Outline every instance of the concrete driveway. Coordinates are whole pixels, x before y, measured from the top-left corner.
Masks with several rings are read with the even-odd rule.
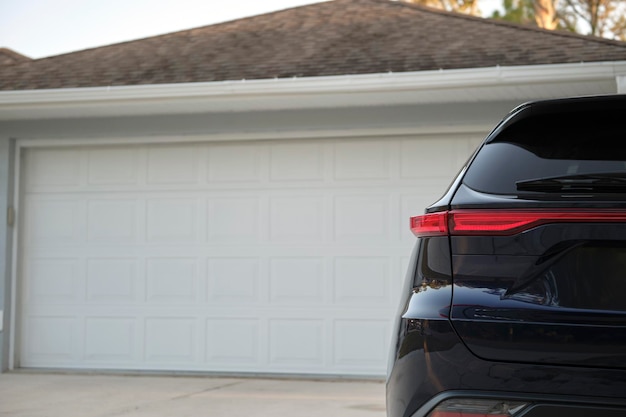
[[[210,416],[239,417],[243,416],[272,417],[384,417],[384,383],[380,381],[367,381],[241,378],[196,376],[175,376],[87,374],[71,374],[24,372],[0,373],[0,416],[23,417],[137,417],[144,416],[159,417]]]

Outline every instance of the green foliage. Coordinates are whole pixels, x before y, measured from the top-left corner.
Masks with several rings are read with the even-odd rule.
[[[503,0],[502,8],[503,12],[497,10],[492,13],[490,17],[494,19],[502,20],[516,23],[536,25],[533,4],[533,0]]]
[[[626,0],[502,0],[501,9],[493,12],[490,18],[517,23],[537,26],[547,29],[567,30],[578,33],[626,41]],[[476,15],[480,15],[480,6],[481,0],[404,0],[404,1],[444,10]]]
[[[503,12],[495,11],[490,17],[496,19],[518,23],[538,26],[550,29],[566,30],[587,35],[600,36],[620,40],[626,40],[626,1],[622,0],[503,0],[502,7]],[[547,27],[544,22],[554,22],[554,27]]]
[[[409,3],[411,3],[436,8],[444,10],[474,15],[479,15],[480,13],[478,6],[479,0],[402,0]]]

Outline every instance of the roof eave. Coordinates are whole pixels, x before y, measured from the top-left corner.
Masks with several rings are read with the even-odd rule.
[[[375,74],[279,79],[103,87],[0,91],[0,120],[17,120],[86,117],[134,116],[148,115],[319,108],[331,108],[429,103],[464,103],[507,100],[524,100],[617,92],[617,77],[626,75],[626,60],[605,62],[465,69]]]

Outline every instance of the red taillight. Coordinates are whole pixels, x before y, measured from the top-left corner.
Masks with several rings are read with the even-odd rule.
[[[591,222],[626,222],[626,212],[602,210],[590,211],[544,210],[454,210],[445,212],[431,213],[411,218],[411,229],[416,236],[420,237],[429,236],[456,235],[511,235],[544,224],[566,222],[574,223]]]
[[[449,212],[445,211],[443,212],[439,212],[416,216],[410,218],[410,226],[412,231],[417,237],[434,236],[443,236],[448,234],[448,216]]]

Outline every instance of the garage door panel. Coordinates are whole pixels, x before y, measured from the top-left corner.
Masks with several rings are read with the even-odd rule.
[[[111,258],[107,259],[87,259],[86,297],[86,301],[92,303],[123,304],[133,304],[141,301],[139,290],[140,283],[138,267],[138,261],[134,258]]]
[[[270,233],[269,237],[270,241],[277,242],[293,241],[307,244],[313,242],[321,242],[324,237],[324,224],[326,223],[324,205],[324,197],[320,196],[292,195],[293,196],[275,197],[270,197],[270,216],[269,221]]]
[[[260,267],[261,263],[259,258],[249,257],[233,257],[231,258],[212,258],[208,259],[208,298],[212,303],[227,304],[233,306],[239,306],[243,308],[252,304],[259,304],[261,301],[261,279]]]
[[[196,258],[171,258],[152,258],[146,259],[146,302],[151,303],[174,305],[179,304],[193,304],[199,301],[199,281],[198,262]]]
[[[28,221],[25,225],[25,231],[24,235],[26,244],[41,244],[45,245],[60,244],[73,244],[82,243],[85,235],[83,225],[81,221],[84,217],[84,204],[75,198],[60,198],[56,199],[36,200],[26,201],[27,207],[26,213]]]
[[[29,173],[24,184],[27,191],[63,189],[75,189],[80,185],[81,155],[81,150],[53,149],[36,149],[29,152]]]
[[[128,243],[135,242],[139,239],[137,227],[138,223],[138,208],[139,202],[135,199],[116,199],[95,199],[87,201],[87,234],[89,242],[99,242]]]
[[[386,364],[387,341],[400,287],[414,239],[408,230],[408,218],[438,197],[463,152],[449,150],[468,147],[468,138],[359,139],[141,145],[26,149],[23,167],[24,182],[19,284],[20,298],[19,364],[26,367],[126,369],[383,375]],[[433,168],[426,179],[421,175]]]
[[[279,305],[322,306],[328,302],[326,294],[327,282],[326,263],[324,258],[318,257],[314,258],[306,257],[278,257],[270,259],[269,283],[270,305]]]
[[[382,320],[370,320],[366,321],[353,319],[354,320],[336,320],[334,323],[334,340],[336,341],[334,351],[334,363],[339,367],[346,369],[357,369],[361,370],[366,369],[372,373],[384,372],[382,365],[386,360],[390,330],[390,325],[388,321]]]
[[[196,341],[198,334],[197,318],[193,317],[148,317],[145,322],[145,358],[146,362],[160,365],[175,364],[183,365],[196,363],[198,356]]]
[[[272,319],[269,321],[270,355],[269,360],[270,364],[275,365],[277,369],[285,368],[289,369],[298,368],[305,370],[314,369],[322,369],[325,363],[324,356],[324,345],[325,323],[323,320],[308,319],[290,319]]]
[[[261,362],[261,356],[260,343],[262,328],[262,323],[257,317],[247,317],[249,318],[226,319],[206,319],[206,349],[205,362],[217,368],[225,366],[232,367],[241,370],[250,369],[250,367],[258,367]]]
[[[146,212],[145,219],[147,232],[146,239],[149,243],[196,243],[204,239],[203,228],[200,221],[200,217],[204,202],[197,198],[188,198],[181,196],[176,198],[168,198],[148,199],[146,203]]]
[[[216,243],[229,242],[233,243],[250,242],[258,242],[261,238],[261,226],[263,217],[262,206],[262,202],[260,197],[254,197],[237,196],[233,197],[210,198],[208,202],[208,214],[207,221],[209,242]]]
[[[198,152],[197,146],[181,146],[176,147],[166,146],[155,146],[147,150],[147,184],[154,185],[181,184],[179,185],[192,184],[196,184],[200,182],[199,171],[199,156],[202,154]]]
[[[226,145],[212,145],[208,151],[207,162],[207,179],[209,183],[244,183],[244,185],[255,184],[261,181],[263,177],[260,167],[264,156],[263,149],[267,146],[248,143],[244,145],[240,144]]]
[[[87,183],[91,185],[137,185],[139,176],[138,162],[139,158],[139,148],[99,148],[87,150],[88,158],[88,172]]]
[[[339,143],[334,146],[334,179],[339,181],[352,180],[386,180],[390,178],[391,174],[391,155],[395,150],[395,143],[391,144],[379,141],[371,142],[353,142]]]
[[[131,364],[138,361],[140,358],[135,349],[137,333],[136,328],[136,319],[133,317],[87,317],[85,320],[85,332],[84,336],[85,344],[84,350],[85,354],[84,359],[88,362],[94,361],[104,363],[111,363],[117,365],[121,363]]]
[[[73,363],[78,359],[77,350],[77,344],[78,318],[71,316],[67,316],[49,314],[45,315],[33,315],[27,318],[26,323],[25,344],[24,348],[28,358],[28,361],[34,365],[45,365],[51,363],[55,363],[66,364]]]
[[[31,260],[24,266],[25,286],[24,291],[29,303],[42,304],[67,304],[76,302],[81,299],[80,289],[84,287],[79,283],[79,266],[78,259],[74,259],[52,258],[48,259],[42,258],[36,258]]]
[[[290,182],[295,181],[323,181],[325,176],[324,167],[324,147],[322,143],[301,143],[293,144],[277,143],[270,146],[270,181]]]
[[[366,241],[380,243],[390,241],[390,209],[392,196],[385,194],[368,194],[366,195],[342,195],[334,197],[334,238],[338,241]]]
[[[335,259],[334,270],[334,289],[333,298],[334,304],[342,306],[349,306],[370,307],[374,308],[379,307],[386,308],[390,307],[390,286],[392,282],[389,276],[389,259],[385,257],[340,257]]]

